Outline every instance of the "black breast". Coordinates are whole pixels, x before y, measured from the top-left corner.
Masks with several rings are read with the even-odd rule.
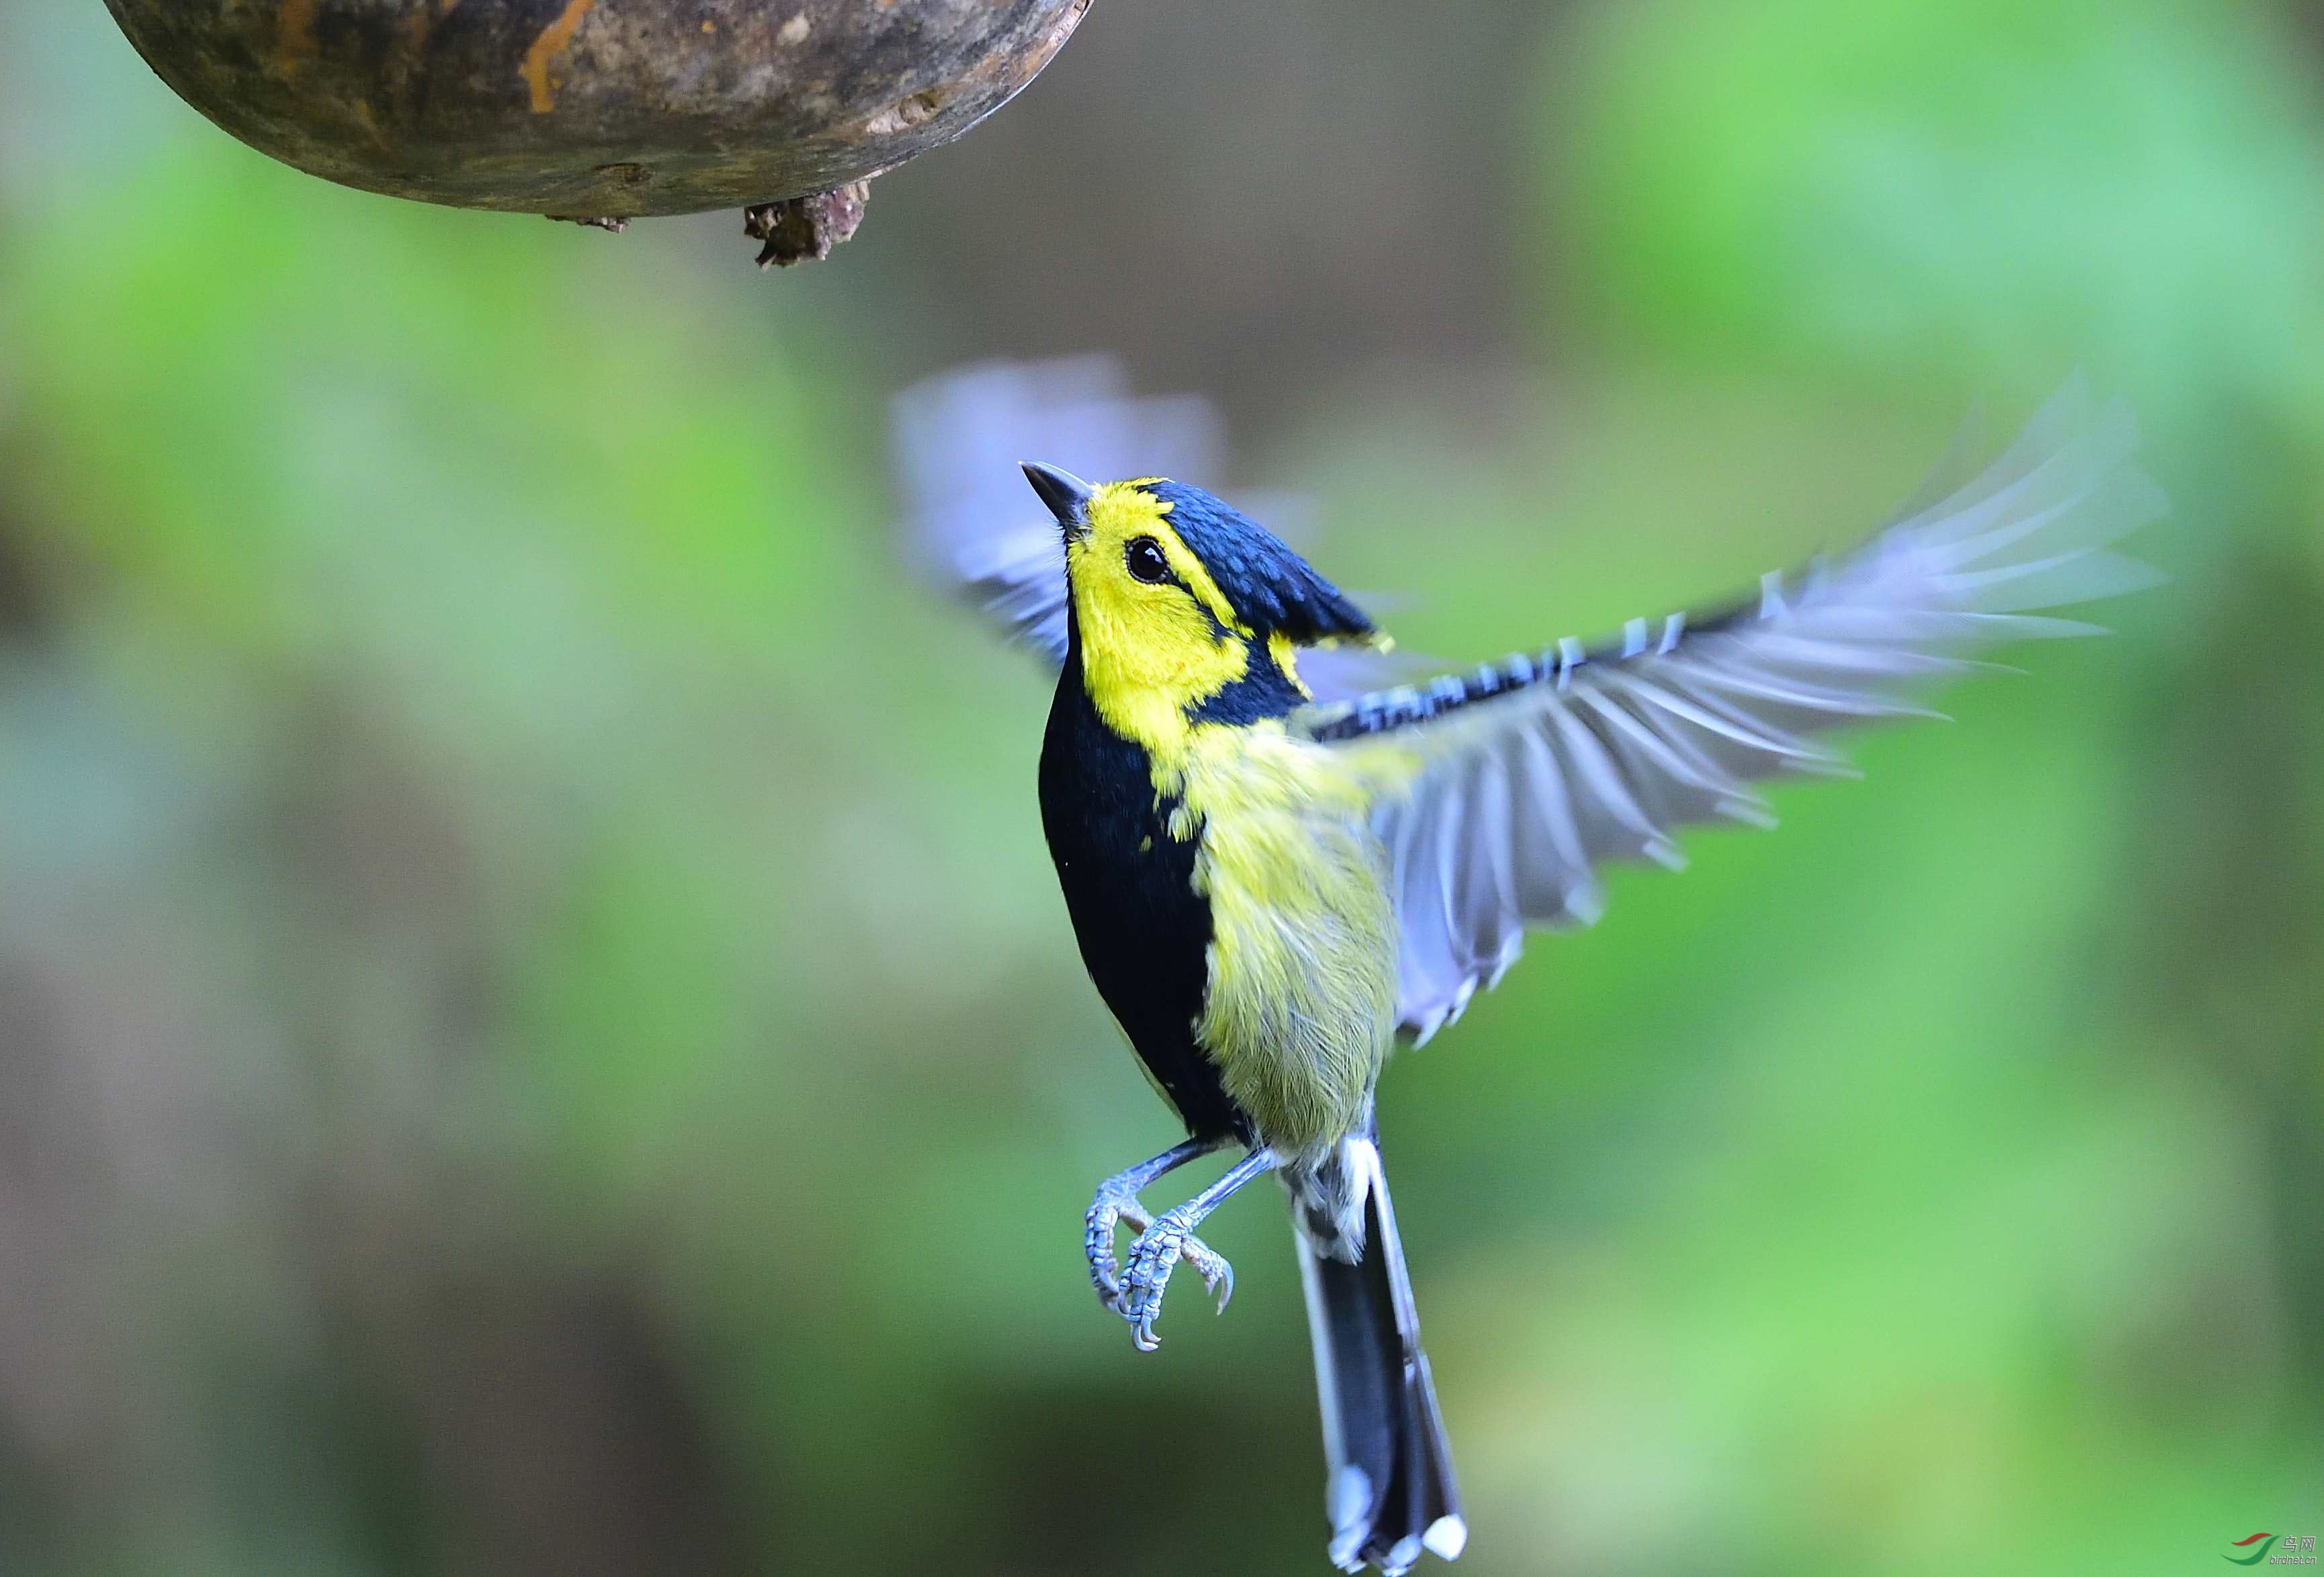
[[[1196,1137],[1248,1136],[1247,1124],[1227,1099],[1213,1066],[1194,1041],[1193,1025],[1203,1006],[1212,929],[1208,904],[1192,888],[1194,844],[1172,839],[1166,825],[1174,802],[1157,803],[1148,760],[1143,748],[1114,733],[1100,718],[1079,682],[1077,653],[1069,653],[1045,734],[1038,789],[1046,835],[1088,973],[1139,1056]]]

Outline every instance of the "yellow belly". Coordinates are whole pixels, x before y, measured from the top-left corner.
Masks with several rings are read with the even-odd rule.
[[[1376,786],[1350,759],[1265,724],[1246,727],[1204,724],[1191,731],[1181,790],[1188,830],[1199,837],[1194,882],[1210,901],[1213,927],[1207,994],[1195,1034],[1233,1099],[1286,1160],[1315,1162],[1364,1120],[1394,1034],[1397,945],[1385,852],[1369,827],[1367,808]]]

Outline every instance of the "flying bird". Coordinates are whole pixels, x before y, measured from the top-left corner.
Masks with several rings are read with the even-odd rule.
[[[1271,1173],[1287,1188],[1310,1316],[1327,1462],[1328,1555],[1342,1569],[1405,1572],[1426,1552],[1455,1559],[1467,1535],[1378,1144],[1374,1089],[1393,1048],[1433,1037],[1517,961],[1528,928],[1592,923],[1603,908],[1600,869],[1616,860],[1682,863],[1674,835],[1690,823],[1773,824],[1756,782],[1847,770],[1823,736],[1875,720],[1929,715],[1921,696],[1998,643],[2095,630],[2039,611],[2121,594],[2156,578],[2108,545],[2163,512],[2161,494],[2133,464],[2137,435],[2126,410],[2072,383],[1975,479],[1904,513],[1846,558],[1764,578],[1754,593],[1713,613],[1633,620],[1606,641],[1566,640],[1416,683],[1397,683],[1375,622],[1272,530],[1187,478],[1214,478],[1222,461],[1217,420],[1200,400],[1133,398],[1108,360],[973,367],[909,391],[898,401],[898,452],[918,553],[1057,671],[1038,774],[1043,825],[1087,973],[1188,1139],[1102,1183],[1085,1216],[1085,1262],[1101,1300],[1148,1351],[1174,1271],[1187,1266],[1225,1305],[1233,1273],[1195,1231],[1232,1193]],[[1239,1157],[1216,1182],[1157,1215],[1141,1195],[1176,1167],[1220,1149]],[[1138,1234],[1121,1263],[1115,1237],[1124,1223]]]

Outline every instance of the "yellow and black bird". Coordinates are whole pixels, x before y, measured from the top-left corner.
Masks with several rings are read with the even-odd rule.
[[[1636,857],[1677,865],[1673,832],[1688,822],[1768,822],[1752,780],[1842,766],[1814,736],[1877,718],[1925,713],[1914,696],[1997,642],[2091,629],[2033,611],[2121,593],[2153,578],[2106,545],[2161,512],[2160,495],[2130,462],[2136,438],[2126,414],[2070,386],[1983,475],[1896,521],[1852,556],[1796,576],[1767,576],[1754,596],[1711,616],[1636,620],[1602,645],[1568,641],[1420,684],[1370,688],[1360,654],[1387,645],[1370,618],[1281,540],[1209,492],[1144,472],[1214,464],[1214,431],[1198,402],[1130,401],[1103,362],[978,368],[916,391],[899,404],[900,450],[921,530],[938,559],[1060,670],[1038,772],[1043,825],[1087,970],[1153,1082],[1186,1124],[1188,1140],[1102,1183],[1086,1216],[1086,1261],[1101,1298],[1149,1350],[1172,1272],[1186,1264],[1225,1302],[1231,1271],[1194,1231],[1231,1194],[1269,1172],[1287,1185],[1307,1295],[1325,1440],[1331,1558],[1401,1573],[1426,1551],[1452,1560],[1467,1536],[1376,1139],[1374,1088],[1399,1033],[1424,1041],[1512,965],[1528,927],[1588,923],[1600,913],[1599,865]],[[1223,1148],[1241,1158],[1191,1200],[1152,1216],[1140,1192],[1184,1163]],[[1021,466],[1048,519],[994,491],[1027,442],[1125,479],[1092,484],[1046,461]],[[1114,1257],[1118,1222],[1139,1232],[1123,1267]]]

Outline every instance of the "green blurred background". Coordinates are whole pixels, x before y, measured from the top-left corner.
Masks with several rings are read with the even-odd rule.
[[[599,233],[400,205],[291,174],[215,133],[152,79],[92,0],[0,5],[0,1570],[12,1573],[1322,1572],[1322,1478],[1305,1330],[1281,1210],[1253,1195],[1215,1223],[1242,1291],[1221,1321],[1182,1295],[1150,1359],[1093,1304],[1077,1247],[1092,1182],[1172,1137],[1081,973],[1040,842],[1030,781],[1047,687],[901,566],[885,476],[884,405],[899,385],[967,356],[1118,348],[1142,388],[1219,397],[1251,481],[1316,493],[1342,584],[1410,590],[1405,644],[1466,659],[1711,597],[1879,521],[1981,397],[2004,428],[2077,366],[2135,402],[2177,513],[2137,544],[2174,582],[2109,613],[2119,636],[2025,652],[2033,674],[1955,692],[1957,724],[1865,740],[1866,782],[1781,790],[1781,832],[1696,836],[1688,875],[1624,872],[1597,931],[1553,940],[1385,1085],[1382,1120],[1474,1534],[1464,1573],[2211,1572],[2234,1537],[2324,1531],[2324,31],[2317,11],[2179,0],[1673,0],[1654,5],[1204,0],[1102,5],[1040,82],[977,134],[881,180],[862,234],[827,265],[756,277],[733,215]]]

